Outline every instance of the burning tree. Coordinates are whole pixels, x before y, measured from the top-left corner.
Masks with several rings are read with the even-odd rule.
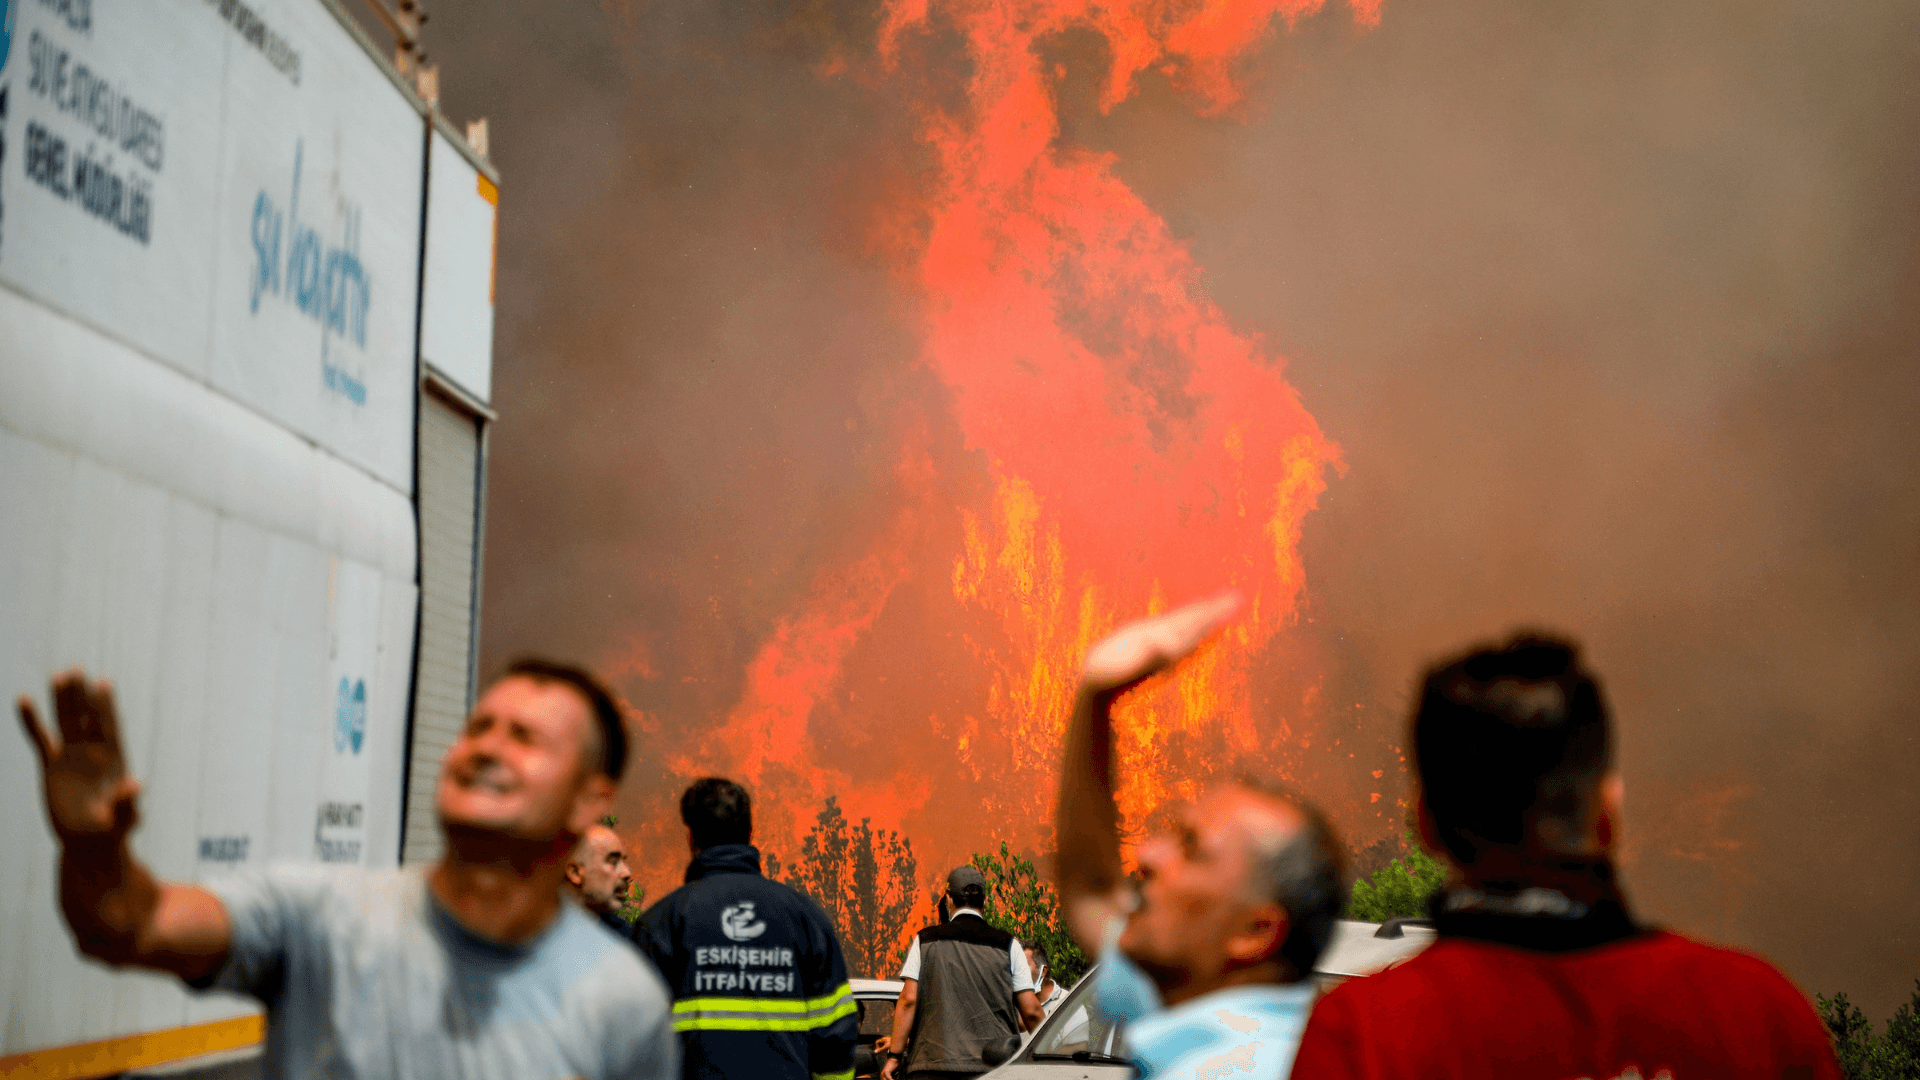
[[[1017,937],[1023,944],[1044,946],[1057,983],[1071,987],[1091,964],[1065,927],[1059,909],[1058,897],[1050,883],[1042,879],[1034,863],[1011,852],[1009,845],[1003,841],[997,854],[975,854],[970,861],[987,879],[986,903],[982,913],[987,922]]]
[[[889,976],[916,902],[917,863],[910,840],[893,831],[872,829],[869,817],[851,825],[833,797],[829,796],[802,844],[800,857],[784,874],[777,855],[767,855],[767,873],[808,896],[827,914],[837,931],[850,975],[883,978]]]

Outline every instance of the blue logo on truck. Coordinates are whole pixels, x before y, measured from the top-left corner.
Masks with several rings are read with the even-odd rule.
[[[340,232],[337,240],[324,239],[318,229],[300,219],[303,144],[296,143],[289,203],[284,211],[266,190],[259,191],[251,211],[250,234],[255,256],[250,288],[250,311],[257,315],[263,296],[282,297],[320,325],[324,378],[327,387],[358,404],[365,404],[367,392],[364,382],[329,361],[331,339],[338,337],[364,351],[367,343],[367,324],[371,298],[371,279],[359,256],[361,210],[342,198]]]
[[[351,680],[343,676],[339,683],[336,704],[334,742],[337,753],[345,752],[350,745],[353,754],[359,753],[363,744],[367,721],[366,688],[364,680]]]

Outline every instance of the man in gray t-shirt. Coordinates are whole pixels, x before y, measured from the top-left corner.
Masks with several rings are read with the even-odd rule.
[[[448,843],[445,857],[428,870],[288,865],[242,874],[206,887],[157,881],[129,850],[139,783],[126,774],[110,687],[67,671],[53,681],[59,740],[44,731],[28,699],[20,699],[21,719],[40,757],[49,816],[61,846],[61,907],[82,951],[101,960],[171,972],[197,988],[236,991],[261,999],[268,1011],[266,1076],[640,1080],[676,1080],[680,1067],[666,990],[651,966],[560,894],[565,864],[578,836],[605,812],[626,755],[618,709],[596,680],[575,668],[531,660],[516,665],[481,697],[442,766],[435,802]]]

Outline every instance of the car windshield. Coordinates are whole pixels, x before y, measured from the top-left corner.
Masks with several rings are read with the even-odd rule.
[[[1079,1060],[1128,1060],[1129,1054],[1125,1042],[1123,1025],[1111,1023],[1092,1008],[1094,973],[1089,973],[1074,989],[1037,1033],[1030,1047],[1030,1056],[1034,1059],[1073,1059],[1080,1054]]]

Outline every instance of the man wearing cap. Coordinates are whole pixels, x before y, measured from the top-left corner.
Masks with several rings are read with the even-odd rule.
[[[1034,1029],[1045,1019],[1021,942],[987,923],[981,913],[987,889],[983,874],[972,865],[962,865],[948,874],[947,899],[953,910],[951,921],[924,929],[915,935],[899,975],[904,985],[896,1005],[887,1059],[880,1074],[886,1080],[902,1074],[910,1080],[936,1080],[977,1075],[989,1071],[983,1051],[1009,1036]]]

